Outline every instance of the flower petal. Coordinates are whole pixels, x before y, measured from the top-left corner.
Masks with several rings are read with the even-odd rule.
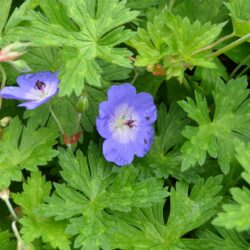
[[[138,126],[145,126],[153,124],[156,121],[157,117],[157,111],[156,107],[154,103],[153,97],[149,94],[144,92],[140,92],[142,93],[137,94],[134,100],[133,105],[134,108],[140,117],[140,125]]]
[[[18,107],[24,107],[28,109],[29,110],[30,110],[34,109],[41,105],[41,103],[37,101],[32,101],[28,102],[25,102],[18,105]]]
[[[99,105],[99,118],[103,119],[104,118],[110,118],[115,109],[115,107],[112,107],[108,101],[103,101],[105,102],[101,102]]]
[[[99,116],[96,120],[96,126],[99,133],[102,137],[106,139],[107,138],[111,136],[112,136],[111,132],[109,128],[109,119],[105,118],[100,118]]]
[[[24,107],[30,110],[34,109],[39,106],[43,104],[48,101],[48,100],[52,98],[52,96],[50,96],[48,97],[38,101],[37,100],[28,102],[25,102],[18,105],[20,107]]]
[[[104,156],[107,161],[114,162],[116,165],[121,166],[127,165],[131,163],[133,161],[134,155],[133,146],[132,148],[130,144],[122,144],[118,143],[111,138],[109,138],[105,140],[103,144],[103,152]]]
[[[58,73],[54,73],[47,71],[43,71],[45,72],[41,72],[30,74],[25,74],[17,77],[17,84],[21,87],[32,87],[32,89],[38,80],[45,83],[49,85],[54,82],[58,84],[59,82],[58,77],[57,79]]]
[[[5,87],[0,91],[0,95],[2,98],[9,99],[26,100],[39,100],[40,98],[40,97],[30,92],[27,92],[26,90],[19,87]]]
[[[138,131],[137,137],[135,141],[131,142],[131,146],[133,147],[135,155],[139,157],[143,157],[149,150],[153,142],[154,136],[154,130],[152,126],[144,126],[146,127],[141,127]]]
[[[135,87],[128,83],[126,83],[124,84],[111,86],[109,90],[108,91],[108,101],[112,107],[120,104],[123,103],[129,103],[133,101],[136,95],[136,91]]]

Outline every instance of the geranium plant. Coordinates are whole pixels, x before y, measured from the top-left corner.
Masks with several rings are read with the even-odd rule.
[[[245,250],[250,249],[250,104],[249,91],[250,43],[250,0],[15,0],[0,0],[0,220],[0,250],[64,250],[79,249],[83,250],[116,249],[133,250]]]

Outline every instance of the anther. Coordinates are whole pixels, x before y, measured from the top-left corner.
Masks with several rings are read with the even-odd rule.
[[[127,121],[123,124],[126,125],[130,128],[130,129],[136,126],[135,124],[135,120],[130,119],[130,120]]]
[[[38,80],[35,84],[34,88],[40,90],[40,91],[44,91],[44,89],[46,86],[44,82]]]

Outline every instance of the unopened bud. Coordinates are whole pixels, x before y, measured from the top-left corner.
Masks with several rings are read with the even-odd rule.
[[[3,200],[8,200],[10,195],[10,193],[9,189],[2,189],[0,192],[0,198]]]
[[[9,123],[11,119],[11,117],[7,116],[3,118],[0,120],[0,126],[2,127],[6,127]]]
[[[0,50],[0,62],[10,62],[16,59],[26,52],[25,50],[27,46],[31,45],[31,43],[26,43],[16,42],[11,44],[10,44],[6,46]]]
[[[14,60],[20,56],[21,54],[17,52],[9,52],[8,54],[4,54],[1,50],[0,53],[0,62],[8,62]]]
[[[82,113],[86,111],[88,109],[89,105],[88,97],[85,95],[84,95],[80,97],[76,105],[76,110],[78,113]]]
[[[32,71],[32,70],[24,60],[17,60],[13,61],[10,61],[9,63],[14,66],[15,69],[20,72],[25,73]]]

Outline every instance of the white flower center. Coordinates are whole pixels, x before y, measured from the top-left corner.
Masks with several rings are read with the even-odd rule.
[[[111,131],[113,139],[120,143],[125,144],[129,142],[130,141],[134,141],[136,138],[138,127],[137,128],[138,122],[138,117],[134,110],[127,104],[121,104],[116,108],[114,113],[110,119],[109,124],[109,130]]]

